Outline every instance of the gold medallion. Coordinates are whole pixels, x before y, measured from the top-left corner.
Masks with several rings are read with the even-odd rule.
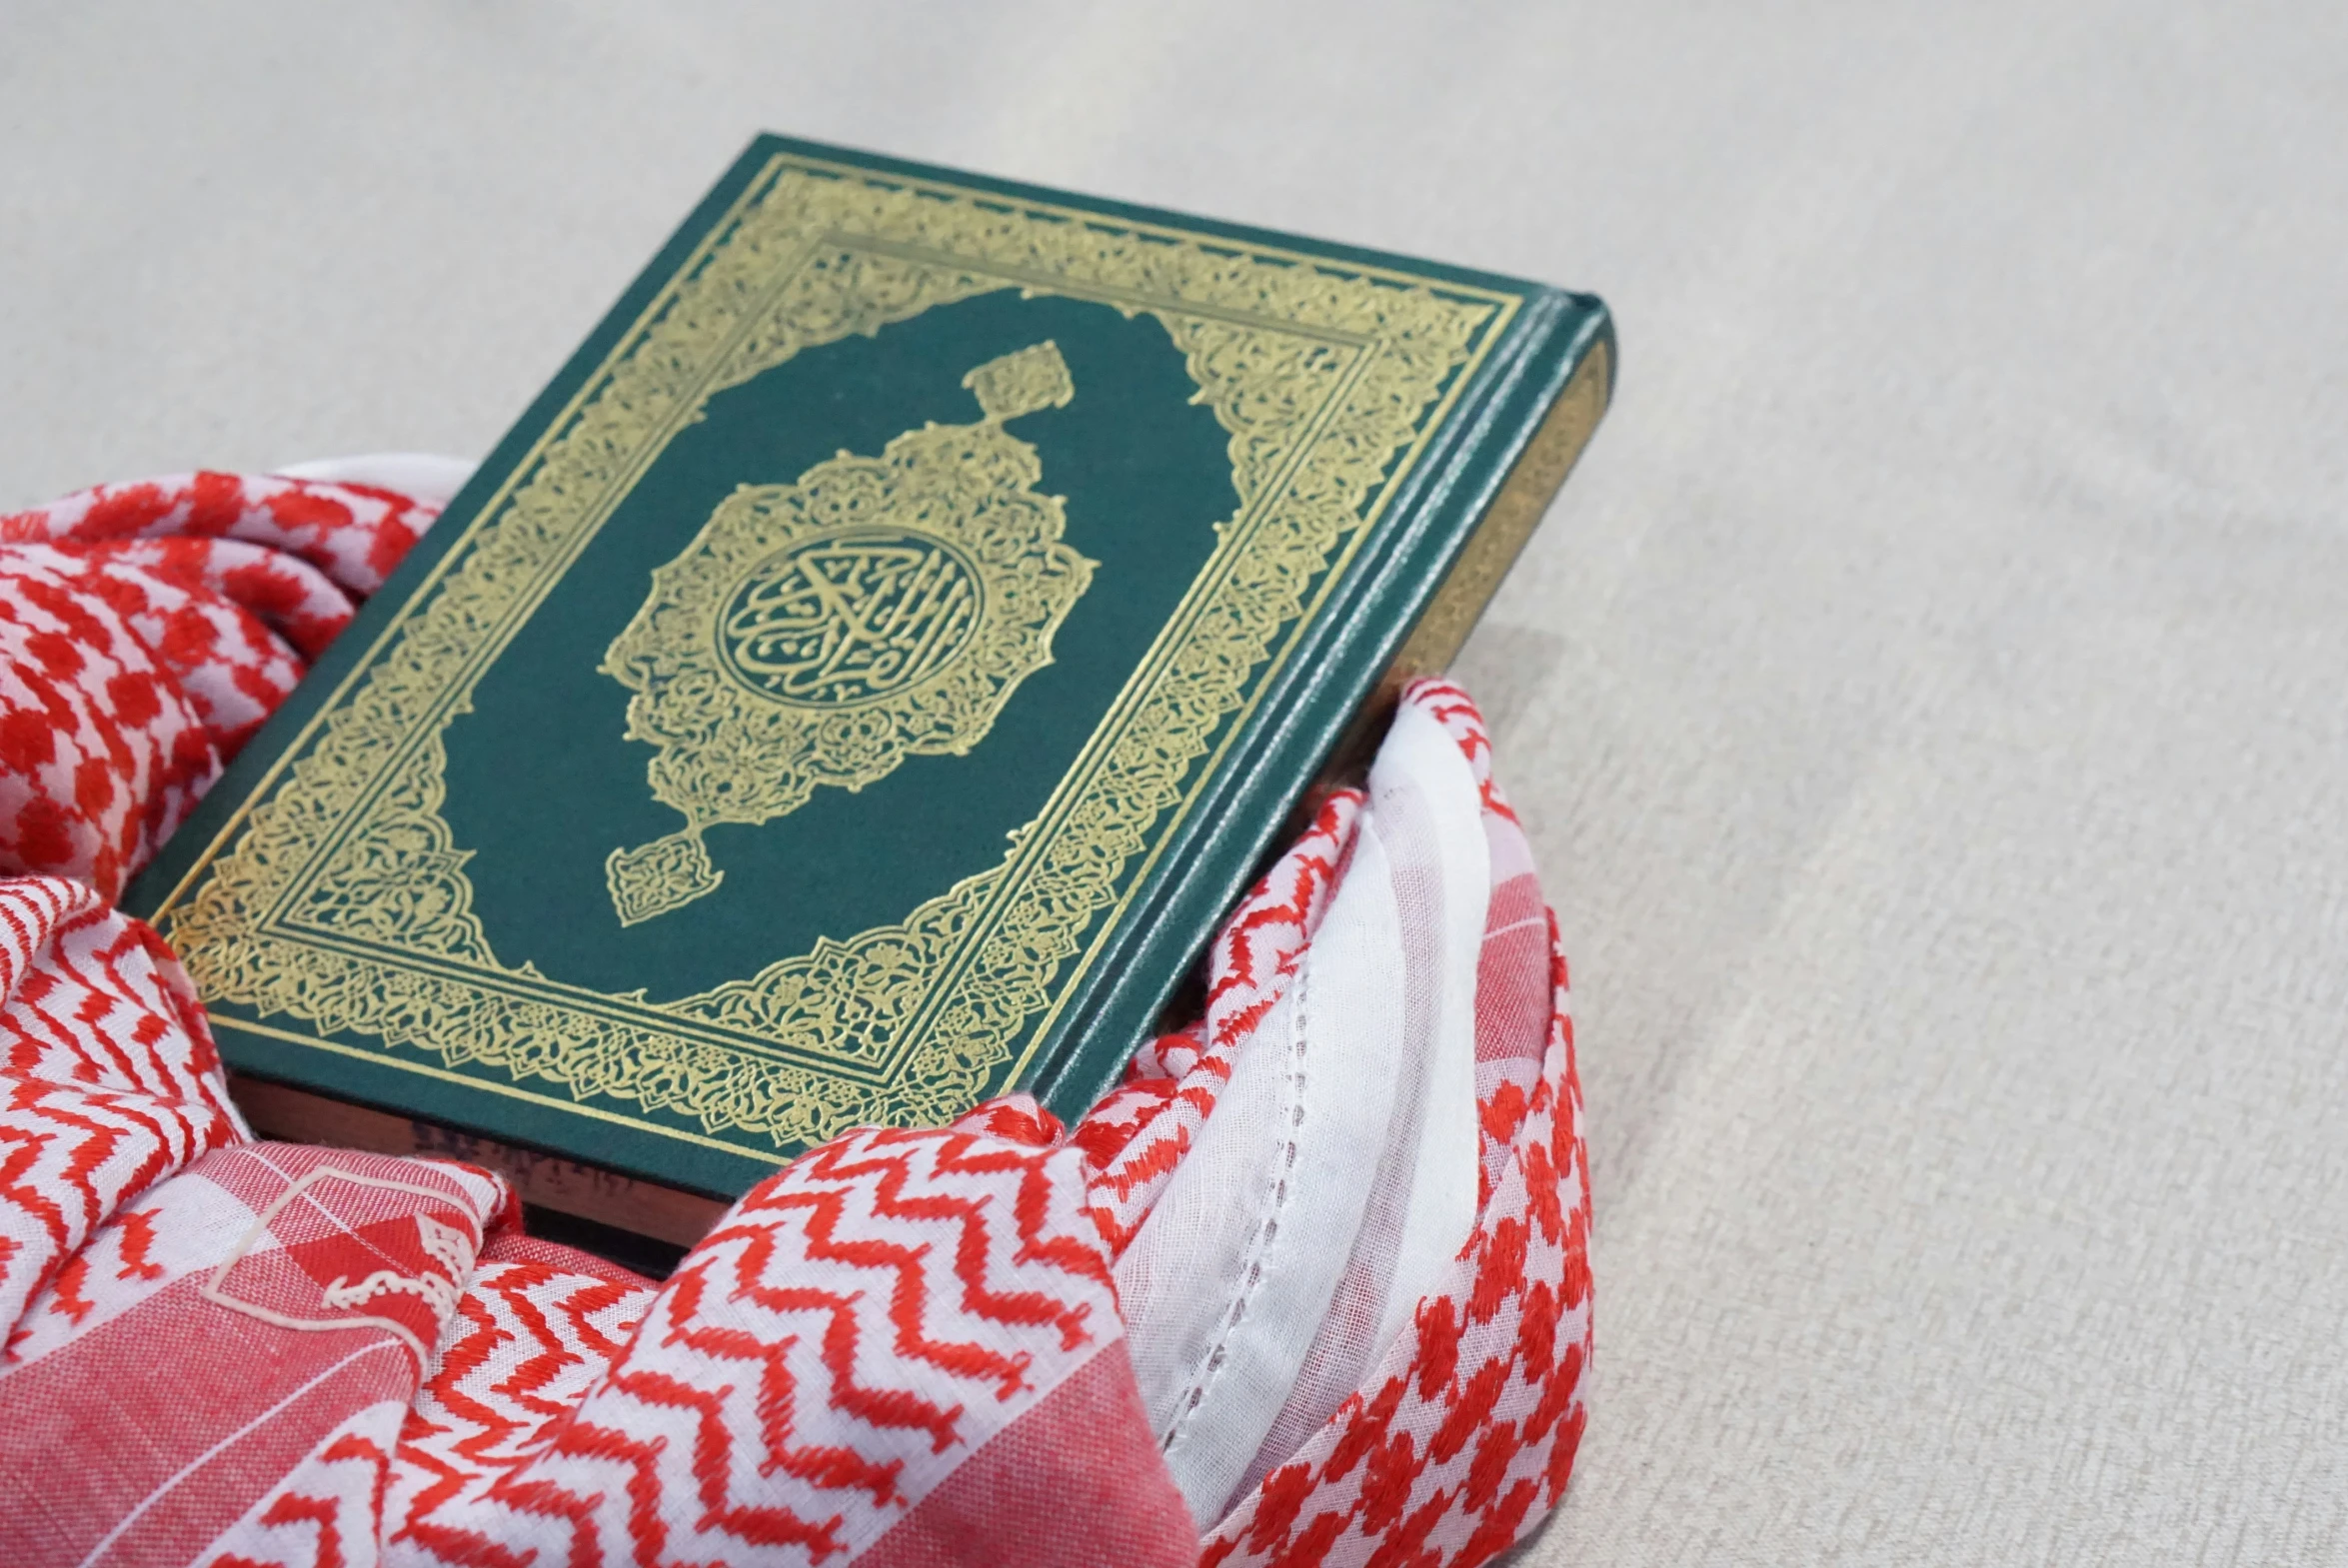
[[[1043,470],[1035,448],[1004,430],[1004,422],[1072,401],[1073,381],[1056,345],[1048,341],[980,366],[963,379],[984,413],[979,422],[903,433],[876,459],[841,452],[786,486],[742,487],[720,505],[686,551],[654,572],[651,595],[607,652],[601,669],[630,690],[627,737],[658,749],[647,771],[653,796],[686,816],[685,827],[632,849],[614,849],[606,861],[607,885],[623,925],[653,918],[714,890],[723,878],[702,841],[710,824],[766,822],[799,808],[819,784],[856,790],[887,776],[909,756],[965,755],[984,738],[1021,681],[1050,663],[1053,636],[1089,585],[1096,564],[1063,543],[1064,500],[1035,491]]]

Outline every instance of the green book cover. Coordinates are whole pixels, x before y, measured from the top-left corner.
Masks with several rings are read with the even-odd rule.
[[[1393,669],[1446,660],[1596,422],[1611,386],[1611,329],[1598,301],[1531,284],[765,137],[751,146],[611,312],[125,899],[178,947],[229,1063],[246,1072],[717,1195],[736,1194],[804,1146],[858,1123],[932,1123],[1017,1084],[1074,1117],[1113,1080],[1308,784]]]

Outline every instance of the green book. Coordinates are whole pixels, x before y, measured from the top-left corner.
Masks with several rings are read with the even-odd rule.
[[[934,1123],[1016,1085],[1074,1118],[1112,1082],[1316,777],[1363,736],[1400,676],[1447,662],[1596,423],[1611,389],[1612,331],[1598,300],[1474,272],[765,137],[721,179],[127,897],[183,955],[228,1062],[274,1105],[316,1096],[710,1197],[734,1196],[802,1148],[858,1123]]]

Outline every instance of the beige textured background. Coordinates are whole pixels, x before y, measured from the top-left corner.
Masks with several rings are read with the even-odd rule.
[[[2338,5],[1669,3],[675,6],[45,6],[0,0],[0,508],[103,479],[379,448],[483,452],[754,128],[766,127],[1591,287],[1619,313],[1625,372],[1613,416],[1465,657],[1571,939],[1595,1146],[1600,1343],[1593,1423],[1565,1510],[1525,1560],[1544,1564],[2348,1562],[2348,11]]]

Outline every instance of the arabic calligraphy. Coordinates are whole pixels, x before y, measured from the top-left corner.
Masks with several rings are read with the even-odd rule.
[[[608,652],[602,669],[631,690],[628,737],[660,749],[647,771],[654,797],[686,816],[684,828],[606,858],[606,882],[623,925],[655,917],[713,891],[724,878],[702,838],[714,823],[758,824],[798,809],[820,784],[861,790],[913,756],[965,755],[985,737],[1021,682],[1050,663],[1053,636],[1090,583],[1095,565],[1063,542],[1064,501],[1036,492],[1043,470],[1035,448],[1004,430],[1004,423],[1069,403],[1075,388],[1057,347],[1048,341],[977,366],[964,380],[984,415],[971,425],[930,426],[895,437],[877,459],[842,451],[787,486],[742,487],[719,506],[687,551],[655,571],[652,594]]]
[[[746,579],[725,608],[718,634],[726,669],[751,690],[780,701],[812,708],[849,707],[913,686],[946,665],[967,646],[983,615],[983,591],[977,568],[945,541],[909,530],[875,530],[803,543],[766,560]]]

